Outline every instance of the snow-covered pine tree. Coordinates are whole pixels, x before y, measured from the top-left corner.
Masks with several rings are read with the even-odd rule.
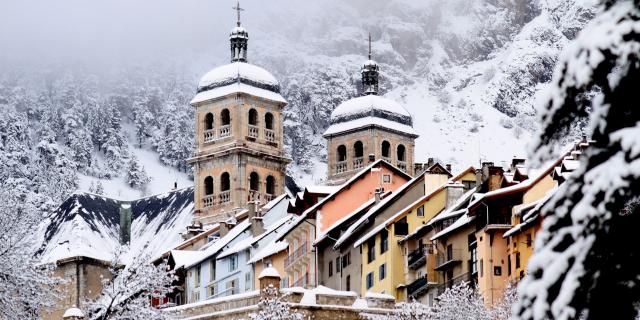
[[[98,182],[96,184],[95,190],[95,194],[100,195],[104,195],[104,187],[101,181],[99,179]]]
[[[617,319],[634,319],[637,312],[633,305],[640,300],[640,249],[634,241],[640,221],[637,203],[640,191],[640,109],[637,105],[637,89],[640,82],[640,1],[620,0],[602,1],[601,13],[578,35],[575,41],[566,51],[558,64],[549,92],[549,99],[541,113],[542,131],[532,147],[538,159],[544,160],[559,140],[570,132],[576,119],[589,119],[590,125],[586,134],[588,139],[593,141],[583,153],[580,166],[542,209],[544,224],[536,239],[535,252],[528,265],[529,271],[519,288],[520,300],[516,309],[517,319],[577,319],[581,314],[587,319],[605,319],[613,316]],[[595,91],[601,92],[589,103],[585,103],[580,97]]]
[[[260,312],[256,313],[250,314],[250,320],[302,320],[303,318],[302,314],[290,310],[290,308],[286,301],[284,301],[283,296],[279,293],[277,288],[270,286],[264,289],[265,296],[259,303]]]
[[[27,189],[18,184],[12,184],[17,181],[11,178],[10,181],[3,181],[0,185],[0,276],[0,318],[9,320],[30,319],[39,319],[42,308],[52,306],[55,298],[59,293],[55,286],[59,281],[52,278],[52,266],[41,265],[39,260],[35,255],[33,242],[31,242],[33,229],[40,222],[41,217],[29,198]]]
[[[136,156],[132,156],[128,164],[126,173],[125,178],[126,183],[131,187],[135,189],[143,190],[150,181],[151,180],[147,174],[143,166],[140,162]]]
[[[438,298],[433,310],[433,316],[427,319],[440,320],[493,320],[492,313],[485,307],[482,296],[475,290],[469,286],[468,282],[463,282],[446,289]]]
[[[129,152],[125,137],[124,137],[121,124],[121,113],[115,105],[109,104],[107,108],[106,118],[106,122],[100,125],[106,126],[103,148],[105,155],[106,164],[107,168],[113,172],[118,172],[129,157]]]
[[[69,110],[66,110],[63,116],[64,134],[64,142],[70,154],[70,158],[76,162],[78,168],[86,168],[91,166],[91,154],[93,147],[91,136],[87,130],[86,124],[82,118],[82,105],[77,104]]]
[[[134,101],[132,113],[133,113],[133,122],[137,131],[135,133],[138,140],[138,145],[141,149],[144,141],[151,136],[153,126],[153,122],[154,118],[147,106],[146,101],[139,101]]]
[[[156,146],[160,161],[165,164],[175,167],[184,172],[190,171],[190,166],[185,162],[192,154],[195,147],[193,135],[194,133],[194,124],[192,117],[187,108],[179,103],[178,99],[174,97],[169,99],[166,103],[161,117],[165,120],[162,123],[154,138],[154,145]]]
[[[87,302],[86,314],[90,320],[118,320],[141,319],[152,319],[156,320],[169,319],[166,315],[151,305],[151,298],[162,298],[174,290],[173,282],[176,278],[173,272],[169,270],[166,261],[156,266],[150,263],[148,255],[134,255],[133,261],[122,267],[121,257],[127,251],[125,247],[120,247],[110,267],[112,279],[103,279],[101,293],[95,300]]]

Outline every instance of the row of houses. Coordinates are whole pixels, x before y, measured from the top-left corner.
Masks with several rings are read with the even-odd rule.
[[[383,160],[372,162],[339,186],[309,186],[294,195],[283,195],[261,207],[259,202],[186,241],[168,254],[170,263],[181,277],[181,292],[170,299],[178,305],[252,291],[259,287],[256,275],[267,267],[273,267],[283,277],[279,286],[311,288],[322,286],[341,291],[351,291],[363,296],[369,293],[389,294],[400,301],[415,300],[431,305],[446,288],[464,281],[478,288],[488,305],[498,302],[508,284],[518,282],[526,273],[526,264],[533,251],[535,236],[541,224],[540,208],[578,165],[580,156],[589,143],[579,142],[557,160],[538,169],[528,169],[523,159],[514,159],[509,167],[497,166],[490,162],[482,163],[480,168],[469,167],[454,173],[447,167],[435,162],[414,177]]]

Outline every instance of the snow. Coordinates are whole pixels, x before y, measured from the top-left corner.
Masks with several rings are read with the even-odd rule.
[[[265,246],[265,248],[260,251],[251,258],[248,263],[252,264],[264,259],[277,253],[286,250],[288,247],[288,241],[275,241],[274,241]]]
[[[229,230],[228,234],[216,241],[201,249],[202,255],[198,258],[186,265],[185,264],[185,268],[188,268],[197,264],[216,254],[221,250],[228,244],[235,239],[242,233],[249,228],[250,224],[248,219],[241,222],[230,230]]]
[[[336,191],[341,187],[339,186],[319,185],[309,185],[304,188],[310,193],[325,194],[330,194]]]
[[[381,118],[368,116],[366,117],[348,121],[336,123],[329,126],[323,135],[326,136],[334,135],[340,133],[365,128],[372,126],[384,128],[397,132],[415,136],[418,135],[417,131],[411,126],[397,122]]]
[[[71,317],[75,317],[84,318],[84,314],[79,308],[73,307],[66,310],[63,315],[63,319],[66,318]]]
[[[475,220],[475,216],[471,217],[467,214],[463,215],[451,225],[448,227],[437,233],[433,236],[431,238],[432,241],[442,237],[445,236],[451,232],[456,230],[461,227],[468,225],[470,223]]]
[[[198,86],[199,89],[205,87],[234,80],[242,79],[246,79],[267,85],[278,86],[279,84],[275,77],[271,73],[264,69],[255,65],[243,62],[235,62],[215,68],[204,75],[201,79]]]
[[[378,110],[386,112],[386,113],[395,114],[407,117],[411,117],[408,111],[398,103],[390,99],[376,95],[365,95],[347,100],[336,107],[331,114],[331,119],[332,123],[340,121],[342,117],[363,114],[369,114],[374,110]]]
[[[171,254],[175,262],[175,265],[174,269],[178,269],[187,265],[191,265],[195,261],[201,258],[203,253],[201,251],[191,250],[171,250]]]
[[[217,258],[220,259],[242,251],[252,246],[258,241],[262,239],[271,233],[275,231],[288,222],[290,222],[294,217],[294,215],[289,214],[279,220],[268,226],[267,225],[264,233],[250,237],[249,237],[240,241],[231,247],[223,251]]]
[[[219,304],[223,302],[231,301],[236,300],[240,300],[256,296],[257,296],[261,293],[257,290],[253,290],[238,294],[225,296],[217,298],[204,300],[196,302],[168,308],[162,310],[169,312],[177,312],[187,310],[192,308],[201,307],[212,304]]]
[[[352,307],[360,309],[364,309],[368,308],[368,304],[366,300],[361,298],[357,298],[354,302],[352,306]]]
[[[197,93],[190,103],[193,105],[202,102],[223,97],[237,93],[244,93],[256,97],[278,102],[283,103],[287,103],[284,97],[278,93],[268,90],[251,86],[240,82],[208,90],[203,92]]]
[[[384,299],[388,299],[395,300],[395,297],[391,295],[387,294],[371,292],[372,291],[368,291],[365,295],[365,298]]]
[[[281,278],[280,274],[278,272],[275,268],[271,267],[267,267],[259,274],[258,279],[261,279],[266,277],[277,278]]]

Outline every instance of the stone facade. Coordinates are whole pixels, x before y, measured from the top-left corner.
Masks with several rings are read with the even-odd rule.
[[[284,155],[284,147],[282,117],[281,113],[285,103],[267,100],[242,93],[235,93],[221,98],[194,104],[196,121],[196,153],[188,162],[194,166],[195,208],[195,219],[205,224],[222,221],[231,212],[239,208],[245,208],[248,202],[257,198],[264,204],[284,192],[286,165],[291,161]]]
[[[372,162],[379,159],[382,159],[392,164],[412,176],[414,173],[414,161],[415,137],[404,133],[389,130],[373,126],[360,129],[335,135],[325,136],[327,140],[328,168],[328,184],[339,185]],[[339,148],[344,148],[346,155],[340,152]],[[385,146],[388,142],[388,148]]]

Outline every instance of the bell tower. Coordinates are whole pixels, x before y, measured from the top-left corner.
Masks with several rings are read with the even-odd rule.
[[[237,26],[232,29],[230,35],[231,63],[211,70],[200,79],[196,95],[190,103],[195,108],[196,130],[196,151],[194,156],[187,161],[194,167],[195,222],[209,224],[226,220],[228,215],[248,207],[249,202],[259,200],[263,205],[284,192],[286,166],[291,160],[286,157],[284,151],[282,112],[287,103],[281,95],[278,81],[267,70],[248,63],[247,57],[248,31],[241,26],[240,17],[241,8],[239,4],[234,8],[238,15]]]

